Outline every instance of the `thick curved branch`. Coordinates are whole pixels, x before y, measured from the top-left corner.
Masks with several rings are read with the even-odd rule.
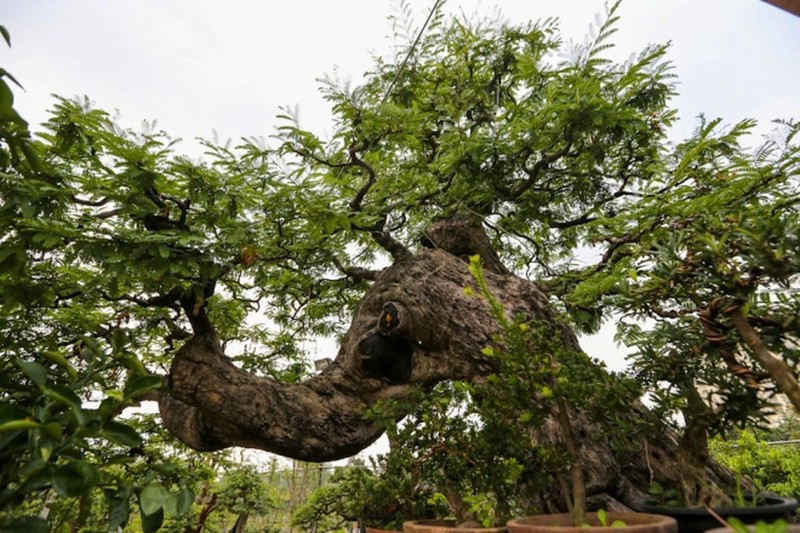
[[[429,386],[445,379],[475,380],[493,371],[496,362],[481,352],[499,330],[485,301],[465,294],[463,288],[474,284],[465,261],[441,249],[424,249],[380,273],[360,304],[335,361],[325,371],[301,384],[288,385],[252,375],[234,366],[222,351],[219,341],[202,308],[195,317],[192,301],[182,302],[197,334],[177,352],[170,373],[170,394],[160,403],[165,426],[190,446],[205,450],[235,445],[262,449],[301,460],[324,461],[351,456],[380,437],[384,428],[363,418],[364,408],[380,400],[405,398],[418,386]],[[486,272],[490,289],[506,302],[509,317],[522,313],[548,321],[559,327],[544,295],[534,283],[506,274]],[[577,338],[564,327],[563,336],[577,348]]]

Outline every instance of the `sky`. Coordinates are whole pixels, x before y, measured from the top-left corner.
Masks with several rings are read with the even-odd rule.
[[[212,138],[269,137],[274,131],[279,106],[298,107],[301,125],[323,135],[330,132],[330,112],[318,89],[317,79],[329,73],[358,84],[376,55],[393,56],[389,15],[400,13],[399,1],[361,0],[318,1],[213,0],[0,0],[0,22],[11,34],[12,48],[0,47],[0,66],[12,73],[26,89],[16,92],[16,108],[35,130],[54,103],[52,93],[67,97],[86,95],[102,108],[119,112],[122,126],[138,127],[142,120],[157,120],[159,128],[185,140],[185,152],[193,154],[196,137]],[[674,62],[679,94],[673,101],[681,119],[670,135],[677,140],[690,134],[700,113],[730,124],[748,117],[760,121],[759,133],[769,132],[771,119],[800,117],[800,19],[759,0],[624,0],[611,59],[623,60],[652,43],[672,43],[668,58]],[[490,2],[448,0],[446,12],[491,15],[497,8],[511,23],[557,16],[564,39],[582,41],[597,14],[605,10],[602,0],[501,0]],[[613,342],[613,324],[582,343],[589,354],[605,359],[614,370],[624,367],[624,358]],[[407,0],[418,28],[435,0]]]
[[[0,48],[0,63],[24,85],[26,92],[17,92],[18,109],[31,124],[41,124],[53,102],[52,93],[64,96],[87,95],[106,110],[119,110],[123,125],[137,127],[143,119],[157,119],[159,127],[180,138],[210,137],[215,130],[221,139],[272,135],[278,110],[283,105],[298,106],[302,124],[323,134],[329,130],[330,113],[318,90],[317,78],[334,72],[357,83],[372,64],[373,54],[392,54],[388,16],[399,12],[398,0],[282,1],[224,0],[0,0],[0,23],[10,31],[13,46]],[[650,43],[673,42],[669,56],[675,64],[681,94],[674,100],[682,118],[674,132],[677,138],[690,134],[699,112],[731,122],[750,116],[765,122],[777,117],[800,117],[800,19],[758,0],[624,0],[613,57],[622,60]],[[487,2],[450,0],[444,4],[446,11],[489,14],[497,7],[510,22],[559,17],[564,36],[580,41],[604,3],[599,0],[536,0]],[[407,0],[420,26],[434,0]]]

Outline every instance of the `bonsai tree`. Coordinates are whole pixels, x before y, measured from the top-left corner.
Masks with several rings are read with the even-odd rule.
[[[402,523],[410,517],[433,517],[444,508],[427,488],[417,482],[418,478],[406,469],[397,468],[400,463],[387,461],[385,456],[372,459],[370,467],[358,462],[337,469],[327,484],[323,485],[313,492],[307,502],[296,510],[292,518],[292,523],[314,531],[325,522],[331,529],[344,529],[347,524],[357,521],[360,526],[389,530],[402,530]]]
[[[512,516],[528,509],[524,491],[527,484],[521,477],[522,467],[515,456],[514,450],[506,445],[510,436],[497,428],[489,428],[478,409],[480,387],[465,381],[438,383],[430,390],[422,391],[400,402],[379,402],[370,412],[370,416],[385,424],[391,447],[390,452],[380,457],[392,472],[408,472],[414,486],[426,489],[445,505],[440,506],[438,515],[405,514],[405,520],[418,520],[427,518],[446,519],[452,517],[458,527],[487,527],[502,526]],[[398,424],[398,413],[410,413]],[[391,476],[383,476],[388,483],[392,481]]]
[[[479,410],[488,430],[504,437],[500,442],[521,454],[519,461],[524,467],[523,479],[539,479],[539,510],[552,510],[553,495],[543,498],[542,494],[560,493],[564,504],[555,509],[567,509],[575,527],[587,525],[587,483],[597,483],[581,462],[582,453],[600,439],[608,443],[612,461],[622,461],[628,437],[638,431],[639,425],[616,415],[628,406],[636,405],[641,394],[641,388],[631,380],[606,372],[600,362],[591,360],[585,353],[570,348],[564,337],[572,335],[570,328],[556,316],[547,321],[530,321],[526,316],[508,317],[501,302],[496,299],[486,284],[480,257],[474,256],[471,261],[471,271],[476,281],[478,294],[487,301],[503,330],[485,350],[486,354],[499,359],[499,369],[479,387]],[[595,509],[603,507],[605,502],[593,501]],[[542,486],[543,479],[550,484]]]
[[[117,445],[123,455],[141,445],[144,437],[121,416],[127,407],[157,400],[162,425],[190,448],[206,452],[238,445],[305,460],[324,461],[350,456],[378,439],[385,427],[362,414],[380,401],[404,399],[446,380],[478,382],[497,371],[500,360],[483,352],[503,330],[489,306],[462,290],[473,282],[466,257],[481,255],[487,287],[509,316],[551,324],[554,330],[593,331],[614,311],[650,313],[646,281],[655,250],[673,234],[698,243],[704,227],[719,242],[734,204],[746,209],[761,205],[758,218],[740,217],[739,243],[751,244],[783,269],[741,271],[740,258],[717,267],[741,273],[739,293],[724,293],[717,319],[730,324],[759,357],[751,367],[756,378],[764,369],[784,388],[790,373],[775,371],[764,350],[781,354],[779,335],[796,332],[794,296],[777,294],[757,313],[756,299],[779,283],[793,284],[797,191],[795,123],[787,123],[786,144],[749,152],[716,140],[705,128],[676,150],[665,139],[676,113],[668,106],[673,87],[665,46],[652,46],[622,65],[604,58],[617,16],[615,3],[586,44],[565,51],[555,22],[515,24],[434,16],[424,35],[391,58],[380,58],[362,83],[353,86],[328,80],[322,88],[334,111],[334,134],[326,140],[308,131],[287,111],[275,141],[205,142],[206,156],[199,161],[180,156],[175,140],[149,124],[142,132],[123,128],[85,100],[57,99],[51,117],[35,140],[15,110],[9,73],[0,70],[0,393],[0,506],[5,512],[52,488],[63,498],[80,499],[95,490],[109,467],[106,451]],[[631,502],[650,481],[670,482],[676,469],[678,442],[663,436],[635,434],[624,463],[608,462],[609,441],[584,443],[583,473],[604,483],[587,484],[587,493],[607,495],[609,501]],[[104,484],[113,525],[124,523],[131,503],[141,508],[144,485]],[[325,371],[309,376],[302,343],[321,334],[339,340],[339,351]],[[696,275],[672,278],[713,309],[707,287],[727,287],[703,262]],[[595,266],[574,269],[573,254],[589,245],[600,253]],[[781,221],[760,239],[745,236],[773,218],[767,199]],[[581,351],[574,332],[560,335],[566,353]],[[617,413],[622,421],[641,417],[638,405]],[[707,255],[677,251],[688,267]],[[163,508],[148,498],[165,492],[148,488],[145,509]],[[576,417],[575,433],[590,433]]]
[[[628,438],[640,425],[615,415],[639,399],[642,390],[634,381],[607,373],[600,364],[579,351],[567,349],[563,336],[573,335],[569,327],[554,316],[548,321],[531,322],[524,315],[511,319],[489,289],[479,255],[471,258],[470,270],[474,279],[464,292],[485,302],[502,329],[482,351],[486,356],[497,360],[497,370],[476,383],[459,381],[440,384],[402,402],[380,402],[369,414],[386,424],[392,448],[382,459],[444,496],[459,527],[490,527],[503,524],[514,516],[568,508],[577,527],[587,523],[586,474],[580,460],[584,447],[603,439],[608,444],[609,462],[622,461]],[[411,413],[398,424],[398,413]],[[606,503],[593,497],[594,508]]]
[[[708,437],[747,423],[759,423],[771,410],[779,393],[796,409],[800,408],[800,392],[795,371],[800,353],[796,335],[800,330],[800,300],[796,291],[800,264],[800,220],[796,206],[800,151],[792,142],[799,128],[795,122],[778,122],[774,136],[750,156],[742,141],[755,124],[746,120],[725,131],[714,121],[701,124],[694,138],[678,146],[672,157],[674,169],[667,181],[642,190],[641,200],[615,222],[615,239],[624,240],[629,231],[641,232],[641,221],[650,215],[646,238],[619,248],[620,262],[609,297],[628,320],[621,321],[620,337],[636,350],[632,358],[633,372],[650,391],[665,422],[682,414],[677,484],[680,500],[688,504],[717,503],[726,495],[702,474],[709,462]],[[600,222],[597,228],[607,229],[611,226]]]

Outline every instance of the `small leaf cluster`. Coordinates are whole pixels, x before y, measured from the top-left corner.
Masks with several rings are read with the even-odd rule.
[[[306,502],[295,511],[292,517],[292,524],[311,529],[325,521],[333,529],[342,529],[348,522],[358,521],[365,526],[383,529],[401,529],[403,521],[412,518],[437,518],[448,512],[442,498],[437,498],[432,489],[418,483],[418,478],[402,465],[386,456],[379,456],[370,460],[372,464],[368,465],[356,461],[351,464],[337,468],[327,483],[314,491]]]
[[[781,417],[777,425],[763,429],[743,429],[725,438],[713,438],[710,443],[713,455],[724,464],[730,467],[738,474],[752,481],[758,489],[778,494],[797,494],[800,487],[800,458],[797,454],[797,441],[800,436],[797,426],[798,416],[792,413]],[[785,442],[784,444],[769,444],[774,441]]]
[[[446,515],[452,516],[460,523],[475,519],[487,527],[502,524],[510,517],[526,511],[527,501],[523,493],[522,466],[508,445],[511,435],[487,426],[477,407],[480,390],[472,384],[464,382],[439,383],[429,391],[420,392],[401,404],[381,403],[370,411],[370,416],[385,424],[391,447],[391,451],[382,458],[388,472],[408,472],[416,491],[423,489],[436,492],[450,508]],[[397,422],[397,410],[408,411],[411,406],[411,414],[402,423]],[[391,482],[392,477],[381,475],[384,480]]]

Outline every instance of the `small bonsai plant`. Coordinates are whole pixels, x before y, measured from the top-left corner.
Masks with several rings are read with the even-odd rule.
[[[398,468],[399,464],[387,462],[384,455],[372,459],[370,465],[357,461],[337,469],[333,474],[329,482],[315,490],[304,504],[296,510],[292,518],[292,524],[316,531],[321,526],[333,530],[344,529],[348,523],[357,522],[360,527],[384,530],[402,530],[402,524],[409,517],[433,517],[446,510],[446,505],[435,497],[426,487],[419,485],[408,471]]]
[[[569,328],[552,329],[558,321],[537,322],[525,317],[508,318],[502,306],[492,295],[485,282],[479,257],[472,257],[470,267],[480,296],[486,300],[502,329],[502,334],[497,336],[495,345],[485,348],[485,354],[498,360],[498,370],[479,388],[481,400],[478,404],[478,410],[487,426],[513,436],[515,449],[528,450],[528,460],[522,460],[529,472],[546,476],[556,483],[573,526],[580,527],[590,523],[587,512],[586,487],[581,459],[582,443],[593,436],[577,435],[572,421],[578,417],[588,417],[599,438],[611,440],[626,433],[614,416],[621,406],[635,402],[640,388],[633,382],[611,374],[577,348],[578,344]]]
[[[438,519],[453,517],[450,525],[465,528],[486,528],[503,525],[509,516],[519,512],[522,499],[516,491],[522,471],[521,465],[507,450],[505,435],[496,433],[478,414],[476,397],[476,386],[465,382],[449,382],[440,384],[410,400],[416,406],[405,422],[397,423],[395,405],[384,403],[373,409],[371,415],[385,423],[392,450],[381,459],[389,471],[408,471],[414,486],[433,492],[432,501],[444,505]],[[409,515],[408,519],[422,519],[420,515]]]

